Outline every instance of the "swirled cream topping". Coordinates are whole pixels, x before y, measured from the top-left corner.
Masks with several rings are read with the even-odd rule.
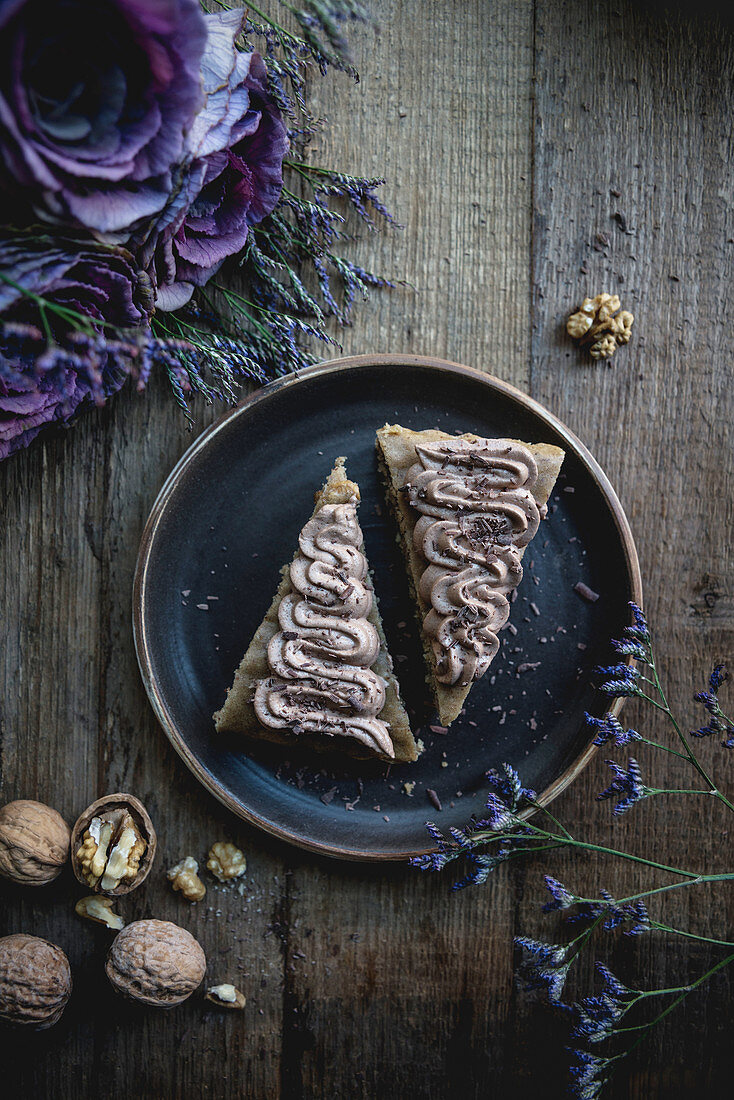
[[[498,632],[509,618],[509,595],[522,579],[521,550],[535,536],[542,514],[531,491],[539,476],[535,461],[529,449],[511,441],[450,439],[416,446],[418,460],[408,471],[405,488],[412,506],[421,514],[414,530],[414,545],[427,563],[419,584],[419,594],[431,608],[424,618],[424,631],[430,639],[436,660],[438,682],[466,685],[483,675],[499,648]]]
[[[271,639],[267,652],[271,676],[256,683],[254,706],[258,719],[264,726],[325,735],[351,737],[390,757],[395,755],[387,724],[377,717],[385,705],[386,681],[371,669],[381,648],[377,631],[368,618],[372,605],[372,591],[366,586],[367,562],[360,549],[362,538],[354,502],[323,505],[303,529],[299,538],[299,550],[289,570],[293,591],[282,599],[278,614],[280,629]]]

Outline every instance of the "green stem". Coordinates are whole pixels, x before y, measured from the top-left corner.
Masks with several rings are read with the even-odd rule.
[[[700,763],[691,749],[687,739],[682,732],[678,723],[671,711],[659,678],[654,660],[652,657],[650,666],[652,670],[656,686],[663,704],[663,708],[668,715],[676,733],[684,748],[686,754],[690,762],[710,789],[728,809],[734,812],[734,806],[717,788],[714,782]]]
[[[650,921],[650,926],[657,929],[668,933],[703,942],[713,944],[717,946],[725,946],[734,947],[734,942],[721,940],[707,937],[671,927],[656,921]]]
[[[676,756],[681,759],[688,761],[687,755],[669,747],[661,743],[641,736],[638,743],[645,744],[668,753]]]
[[[645,1025],[641,1025],[643,1029],[642,1033],[628,1049],[626,1055],[630,1054],[646,1037],[652,1028],[668,1015],[694,990],[703,984],[717,972],[734,962],[734,952],[719,962],[693,983],[689,986],[679,987],[681,991],[680,995],[661,1013],[654,1019]],[[628,1031],[637,1030],[635,1027],[625,1029],[618,1029],[617,1033]]]

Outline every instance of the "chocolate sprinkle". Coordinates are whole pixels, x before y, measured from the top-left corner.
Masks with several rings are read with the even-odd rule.
[[[426,794],[429,800],[432,804],[438,811],[442,811],[442,805],[439,797],[435,790],[428,788],[426,790]]]

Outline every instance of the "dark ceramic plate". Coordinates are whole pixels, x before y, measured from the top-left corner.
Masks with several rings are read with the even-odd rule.
[[[283,839],[317,852],[356,860],[396,860],[431,849],[423,824],[428,817],[444,827],[463,824],[484,805],[484,771],[509,761],[546,802],[557,795],[583,768],[593,752],[582,712],[602,713],[606,703],[590,685],[591,667],[614,660],[607,641],[628,622],[628,600],[641,601],[638,561],[627,520],[605,475],[578,438],[534,401],[498,379],[458,365],[410,356],[364,356],[327,363],[267,385],[203,433],[182,458],[161,490],[143,534],[134,589],[134,631],[141,672],[154,709],[174,747],[205,787],[240,817]],[[568,452],[546,521],[524,557],[525,574],[510,619],[517,632],[503,631],[502,647],[488,674],[473,687],[464,713],[444,735],[428,711],[422,659],[403,567],[378,480],[374,450],[375,430],[386,422],[558,444]],[[347,456],[347,471],[362,487],[361,522],[388,638],[407,705],[426,750],[415,765],[384,766],[215,736],[211,715],[221,704],[236,668],[276,590],[281,566],[292,557],[300,528],[311,513],[313,497],[339,454]],[[588,603],[573,588],[580,581],[601,595]],[[426,791],[434,791],[442,806],[440,813]]]

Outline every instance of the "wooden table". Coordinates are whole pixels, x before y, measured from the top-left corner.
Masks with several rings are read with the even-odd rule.
[[[319,101],[334,123],[313,157],[322,163],[388,177],[384,195],[406,229],[363,239],[355,256],[414,284],[359,308],[344,351],[403,351],[437,355],[492,371],[542,401],[588,444],[616,485],[638,541],[646,599],[672,701],[690,723],[699,724],[691,700],[716,659],[732,655],[732,369],[734,334],[733,38],[713,16],[643,4],[537,0],[382,0],[374,6],[381,34],[360,37],[362,83],[338,79]],[[56,806],[69,821],[101,793],[123,789],[139,794],[160,828],[157,872],[123,906],[126,919],[155,916],[184,922],[206,947],[213,979],[236,979],[249,998],[243,1014],[208,1012],[197,998],[169,1014],[127,1007],[108,990],[101,967],[110,934],[75,917],[76,885],[69,874],[47,891],[1,887],[0,932],[29,931],[60,943],[72,959],[76,990],[61,1026],[41,1035],[3,1038],[2,1095],[30,1097],[235,1097],[414,1098],[558,1095],[562,1080],[564,1024],[513,985],[512,936],[561,934],[554,918],[541,916],[544,871],[592,892],[605,885],[618,896],[643,888],[648,878],[632,866],[559,857],[498,871],[486,886],[452,897],[449,878],[320,861],[244,827],[198,786],[165,740],[150,710],[137,672],[130,626],[131,587],[138,540],[155,493],[192,438],[162,383],[143,396],[126,392],[66,434],[36,445],[0,466],[2,623],[0,718],[3,800],[32,796]],[[620,1072],[610,1097],[725,1096],[734,1068],[730,976],[723,974],[666,1021]],[[731,868],[729,823],[706,798],[648,801],[620,821],[592,797],[608,780],[602,752],[555,807],[576,832],[693,868]],[[716,948],[649,935],[634,941],[610,938],[605,957],[620,975],[645,984],[672,985],[694,978],[719,957]],[[636,317],[632,342],[607,366],[587,361],[564,335],[564,318],[586,293],[617,292]],[[193,909],[171,892],[161,869],[189,851],[200,857],[217,837],[232,839],[248,853],[245,894],[213,890]],[[653,906],[656,916],[706,935],[733,938],[732,890],[715,887],[679,892]],[[700,746],[704,760],[731,784],[734,760],[714,742]],[[676,785],[677,767],[638,754],[656,786]],[[652,736],[667,736],[663,721],[630,705],[626,716]],[[198,407],[198,430],[218,413]]]

